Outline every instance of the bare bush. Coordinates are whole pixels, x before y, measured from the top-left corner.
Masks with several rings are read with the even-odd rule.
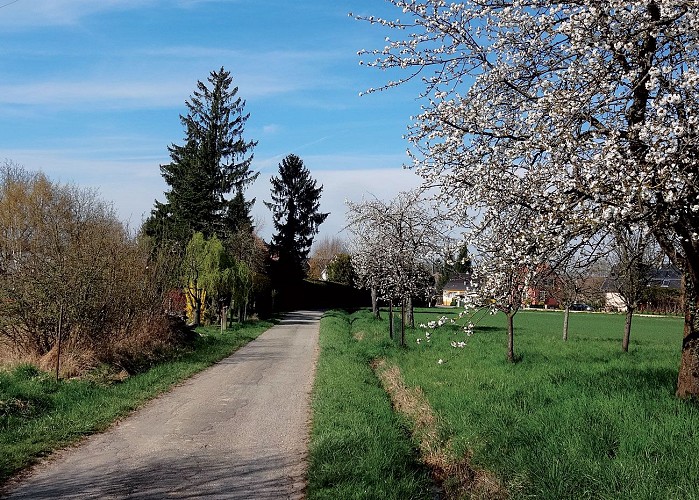
[[[117,218],[111,208],[97,197],[93,191],[51,182],[42,173],[30,173],[7,161],[0,169],[0,339],[19,355],[51,358],[50,353],[57,350],[60,330],[61,341],[74,357],[83,358],[87,355],[97,361],[111,351],[111,346],[146,324],[144,319],[162,315],[163,287],[158,285],[158,266],[152,265],[147,246],[140,244]],[[82,364],[91,364],[83,359]]]

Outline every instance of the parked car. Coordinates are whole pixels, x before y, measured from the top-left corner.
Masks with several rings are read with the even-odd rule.
[[[594,310],[593,307],[583,303],[575,303],[571,304],[570,309],[572,311],[583,311],[590,312]]]

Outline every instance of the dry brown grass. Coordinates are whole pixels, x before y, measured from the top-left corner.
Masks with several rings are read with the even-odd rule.
[[[61,346],[59,373],[60,378],[71,378],[78,377],[85,373],[100,363],[92,352],[69,345]],[[57,348],[54,347],[34,364],[43,371],[55,373],[58,354]]]
[[[395,410],[405,416],[411,425],[411,431],[418,444],[422,460],[429,468],[435,481],[440,485],[447,499],[471,498],[482,499],[504,499],[508,497],[508,493],[492,472],[473,468],[470,463],[470,457],[455,457],[450,445],[440,437],[438,418],[420,387],[409,388],[403,380],[400,370],[396,365],[389,365],[383,358],[372,361],[372,368],[380,380],[384,389],[389,395]]]
[[[10,370],[21,364],[28,363],[38,365],[39,359],[38,357],[26,354],[22,354],[13,348],[12,344],[0,338],[0,369],[5,370]]]
[[[154,317],[145,317],[134,323],[133,327],[117,336],[105,352],[100,356],[101,361],[120,368],[130,374],[137,373],[172,355],[173,351],[186,346],[192,342],[195,335],[193,329],[187,327],[182,318],[166,316],[158,316]]]
[[[82,377],[99,367],[103,371],[108,370],[109,380],[122,380],[131,375],[147,369],[154,364],[171,356],[177,350],[189,345],[194,339],[194,332],[178,318],[161,315],[144,316],[140,321],[132,321],[131,328],[116,332],[100,341],[88,344],[80,341],[79,335],[68,339],[61,343],[59,375],[62,378]],[[55,373],[58,355],[57,344],[47,352],[40,356],[28,349],[21,349],[7,340],[0,342],[0,369],[11,369],[20,364],[29,363],[46,372]]]

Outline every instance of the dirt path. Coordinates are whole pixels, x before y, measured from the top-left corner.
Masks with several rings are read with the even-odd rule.
[[[202,498],[302,498],[305,485],[305,460],[307,447],[310,394],[316,357],[320,312],[299,311],[286,316],[284,320],[230,357],[149,404],[105,433],[91,437],[80,446],[60,453],[56,459],[36,468],[29,478],[11,492],[8,498],[43,499]]]

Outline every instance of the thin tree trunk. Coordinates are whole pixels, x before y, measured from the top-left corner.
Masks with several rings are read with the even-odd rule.
[[[406,324],[412,328],[416,327],[415,326],[414,317],[414,311],[412,297],[408,298],[406,303],[407,305],[406,314],[405,316]]]
[[[507,313],[508,327],[508,343],[507,360],[512,363],[516,362],[515,361],[514,348],[514,327],[513,320],[515,313]]]
[[[376,288],[372,286],[371,290],[372,310],[373,315],[375,319],[379,320],[381,319],[380,314],[380,310],[378,306],[378,292]]]
[[[61,354],[62,332],[63,308],[63,303],[61,303],[58,321],[57,342],[57,347],[56,370],[56,381],[60,380],[60,362]]]
[[[622,352],[628,352],[631,331],[632,319],[634,311],[634,307],[628,306],[627,305],[626,318],[624,332],[622,343]]]
[[[563,341],[567,341],[568,339],[569,324],[570,310],[570,305],[566,304],[564,312],[563,329]]]
[[[200,326],[201,320],[201,296],[195,289],[195,300],[194,321],[194,325],[195,327]]]
[[[685,274],[684,281],[684,310],[685,314],[684,333],[680,367],[678,377],[676,396],[682,398],[699,397],[699,297],[697,294],[697,284],[689,275]]]

